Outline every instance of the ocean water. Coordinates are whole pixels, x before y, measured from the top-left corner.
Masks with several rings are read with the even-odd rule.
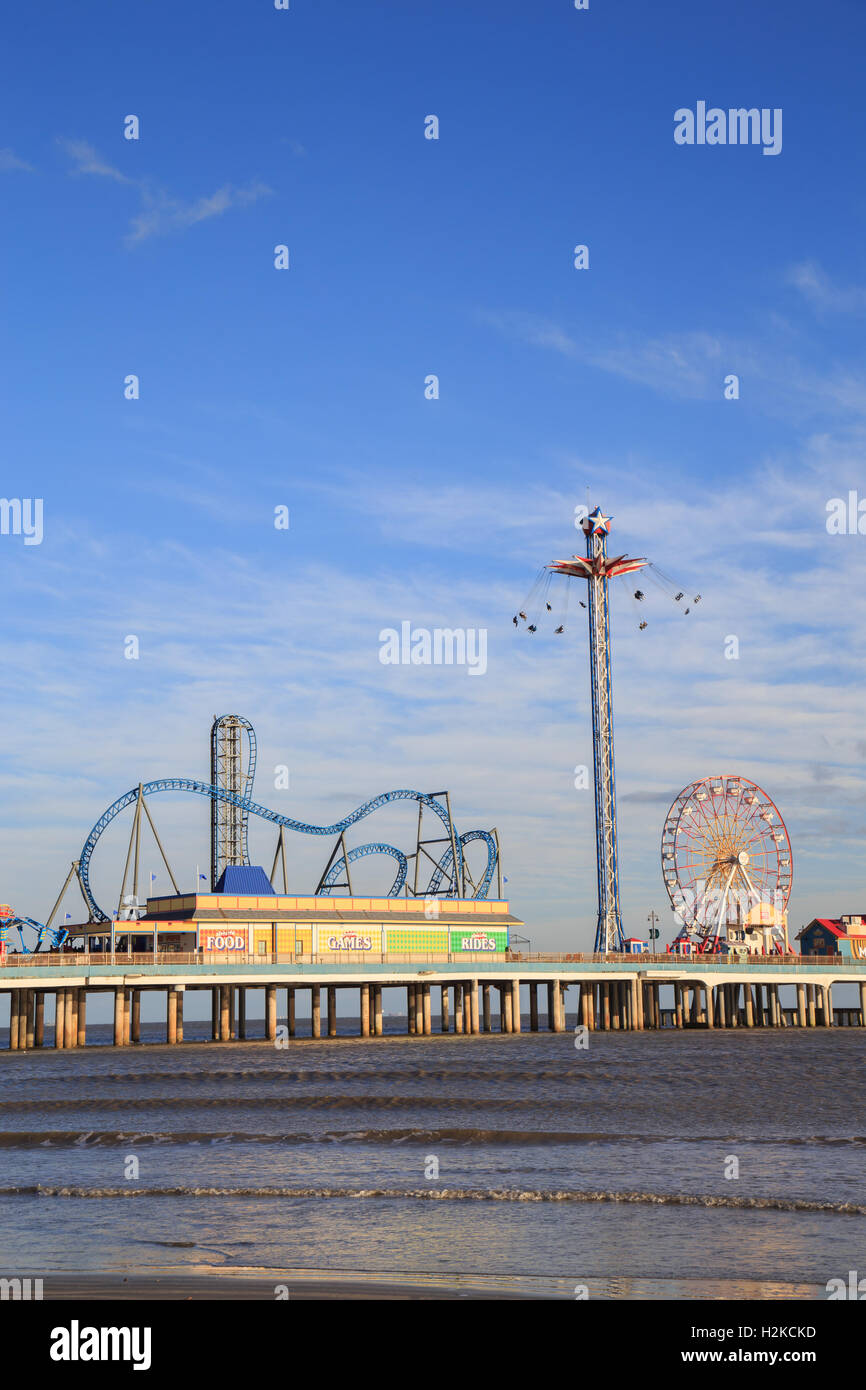
[[[236,1274],[280,1282],[280,1275],[566,1297],[584,1285],[592,1298],[826,1298],[826,1281],[866,1268],[866,1074],[860,1030],[592,1034],[588,1050],[576,1050],[572,1033],[468,1037],[296,1040],[284,1049],[259,1042],[0,1054],[0,1275],[26,1277]],[[209,1025],[192,1023],[187,1036],[204,1036]]]

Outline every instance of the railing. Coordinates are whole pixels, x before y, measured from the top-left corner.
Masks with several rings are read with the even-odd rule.
[[[0,969],[119,966],[193,966],[205,969],[220,965],[255,966],[284,965],[410,965],[435,967],[445,964],[522,963],[607,965],[642,968],[662,965],[679,969],[736,969],[756,967],[847,969],[859,966],[866,971],[866,961],[841,956],[763,955],[697,955],[617,953],[558,953],[480,952],[441,953],[405,952],[259,953],[233,951],[201,952],[88,953],[81,951],[48,951],[35,953],[12,953],[0,958]]]

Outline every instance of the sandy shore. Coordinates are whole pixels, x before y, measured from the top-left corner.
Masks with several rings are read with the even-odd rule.
[[[323,1272],[299,1273],[292,1271],[250,1274],[174,1273],[139,1275],[48,1274],[43,1277],[43,1296],[45,1301],[142,1301],[239,1300],[278,1301],[277,1288],[283,1300],[287,1289],[289,1300],[481,1300],[522,1299],[536,1297],[533,1292],[473,1285],[469,1281],[436,1279],[417,1283],[401,1283],[365,1276],[333,1276]]]

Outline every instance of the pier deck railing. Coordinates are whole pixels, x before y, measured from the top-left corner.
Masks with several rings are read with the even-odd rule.
[[[642,969],[663,966],[679,969],[732,969],[770,967],[792,969],[866,967],[866,962],[838,955],[694,955],[618,953],[519,953],[515,952],[405,953],[344,952],[322,953],[178,952],[174,951],[97,953],[45,951],[33,953],[8,953],[0,959],[0,969],[154,965],[211,967],[215,965],[259,966],[278,965],[319,965],[358,964],[435,966],[445,964],[477,964],[486,961],[509,964],[604,965]]]

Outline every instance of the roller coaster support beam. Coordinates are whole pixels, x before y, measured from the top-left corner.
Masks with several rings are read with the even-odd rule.
[[[450,884],[453,886],[453,897],[465,897],[465,861],[462,854],[458,855],[457,843],[451,811],[450,793],[444,791],[429,794],[429,799],[440,802],[445,801],[448,834],[426,838],[422,837],[425,803],[419,800],[418,807],[418,822],[416,848],[414,855],[414,877],[411,892],[414,897],[419,897],[419,874],[422,853],[436,871],[442,864],[442,854],[438,859],[433,857],[425,846],[445,844],[450,847],[451,855]],[[450,892],[445,896],[452,896]]]
[[[277,867],[278,859],[281,859],[282,874],[283,880],[283,894],[288,894],[287,868],[285,844],[285,826],[280,826],[270,878],[271,885],[274,887],[274,881]]]
[[[130,863],[134,851],[133,894],[137,900],[138,893],[139,854],[140,846],[140,818],[143,799],[143,786],[139,782],[136,804],[125,863],[117,910],[118,916],[123,905],[123,900],[125,895]]]
[[[345,840],[345,832],[340,832],[328,862],[325,868],[315,891],[316,895],[321,894],[332,866],[339,860],[343,862],[345,870],[345,883],[336,882],[330,885],[331,888],[338,887],[346,887],[350,898],[353,894],[349,865],[350,859]]]
[[[87,900],[81,880],[79,869],[79,861],[75,859],[72,863],[63,885],[45,924],[46,931],[50,930],[57,912],[72,878],[76,877],[88,914],[88,921],[92,920],[90,906]]]
[[[141,800],[141,804],[146,816],[167,872],[171,880],[176,895],[180,895],[180,890],[174,876],[157,831],[144,797],[142,793]]]

